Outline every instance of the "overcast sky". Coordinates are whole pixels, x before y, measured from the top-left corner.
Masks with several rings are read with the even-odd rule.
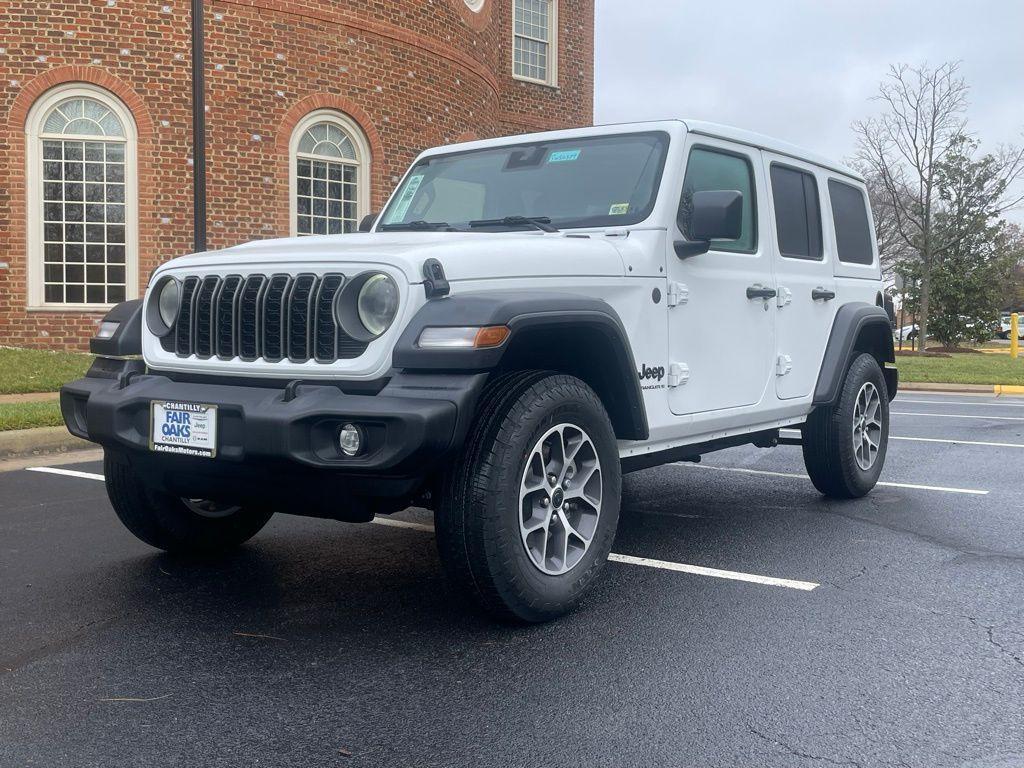
[[[1024,0],[841,0],[596,0],[596,76],[595,119],[599,123],[672,117],[688,117],[721,122],[779,137],[837,159],[849,157],[856,148],[850,122],[870,115],[878,106],[871,100],[890,63],[937,64],[947,60],[962,60],[962,74],[970,85],[969,127],[987,147],[1004,142],[1021,143],[1024,132]],[[1024,219],[1019,210],[1012,218]]]

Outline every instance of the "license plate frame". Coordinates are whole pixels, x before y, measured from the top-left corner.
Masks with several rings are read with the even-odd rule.
[[[217,455],[218,405],[180,401],[152,400],[150,404],[149,433],[149,447],[150,451],[214,459]]]

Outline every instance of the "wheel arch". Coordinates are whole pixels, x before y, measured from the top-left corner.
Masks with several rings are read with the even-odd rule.
[[[843,304],[837,311],[823,358],[813,400],[815,406],[832,404],[838,398],[845,374],[851,362],[858,354],[869,353],[875,358],[883,372],[889,401],[895,397],[898,386],[891,322],[885,309],[880,306],[857,302]]]
[[[649,432],[645,408],[630,344],[622,322],[613,308],[601,299],[572,293],[510,290],[460,294],[428,302],[417,314],[403,332],[394,351],[394,366],[405,371],[487,371],[493,376],[515,370],[537,369],[573,375],[587,383],[600,396],[619,439],[647,439]],[[423,328],[430,326],[483,326],[508,325],[510,336],[500,347],[489,349],[429,350],[419,348],[416,343]]]

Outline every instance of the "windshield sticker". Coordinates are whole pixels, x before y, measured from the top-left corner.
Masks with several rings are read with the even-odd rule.
[[[402,193],[401,197],[397,202],[392,212],[389,214],[387,224],[400,222],[404,219],[409,208],[424,178],[424,174],[418,174],[410,177],[407,185]]]
[[[548,163],[567,162],[575,161],[581,156],[581,149],[574,149],[572,150],[566,150],[551,152],[548,158]]]
[[[629,203],[616,203],[611,205],[609,211],[609,215],[623,215],[629,213],[630,205]]]

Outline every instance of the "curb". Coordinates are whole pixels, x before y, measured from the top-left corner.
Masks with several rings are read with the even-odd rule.
[[[1018,385],[999,385],[961,384],[943,383],[909,382],[899,381],[899,391],[922,391],[985,394],[1016,396],[1024,396],[1024,386]]]
[[[0,460],[65,453],[96,448],[94,444],[71,435],[65,427],[42,427],[30,429],[5,431],[0,432]]]
[[[1024,386],[1018,385],[995,385],[994,387],[996,395],[1024,395]]]

